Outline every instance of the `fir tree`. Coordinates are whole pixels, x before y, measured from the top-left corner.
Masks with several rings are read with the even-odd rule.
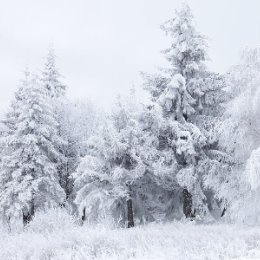
[[[15,95],[15,100],[4,122],[7,128],[1,140],[5,147],[1,163],[1,170],[0,181],[1,185],[0,194],[0,208],[3,215],[7,218],[19,217],[24,216],[25,223],[30,220],[34,214],[35,210],[41,209],[62,203],[65,199],[65,195],[59,184],[58,173],[56,167],[57,162],[60,155],[58,148],[63,142],[58,135],[57,127],[58,125],[52,110],[50,101],[45,89],[36,77],[29,77],[28,74],[26,79]]]
[[[216,75],[207,71],[205,64],[207,57],[207,45],[205,37],[198,33],[195,28],[194,23],[193,16],[189,7],[185,3],[181,10],[176,12],[175,17],[164,24],[162,28],[171,38],[171,46],[164,51],[170,66],[163,75],[150,75],[146,76],[145,87],[151,94],[151,104],[148,108],[149,114],[160,113],[158,130],[154,133],[158,140],[157,153],[151,164],[154,173],[159,176],[164,187],[171,186],[173,190],[177,191],[182,189],[183,213],[188,217],[192,217],[196,215],[204,216],[208,211],[207,198],[203,189],[204,180],[207,173],[204,166],[205,164],[211,167],[215,162],[214,156],[209,156],[208,150],[211,150],[211,133],[201,123],[201,114],[206,119],[206,123],[214,121],[210,116],[212,106],[219,107],[221,99],[213,98],[221,95],[219,93],[224,88],[220,78]],[[207,98],[211,95],[211,99]]]
[[[43,70],[41,76],[42,85],[46,88],[46,92],[49,97],[52,104],[52,108],[55,115],[58,126],[58,135],[64,140],[63,144],[59,148],[59,150],[62,155],[59,159],[57,164],[57,168],[59,173],[59,181],[66,194],[67,200],[72,191],[73,181],[71,177],[72,172],[75,170],[77,164],[78,158],[78,152],[73,144],[76,142],[70,134],[70,126],[66,125],[69,111],[66,108],[69,102],[66,98],[66,86],[60,82],[61,75],[56,66],[56,56],[53,48],[50,48],[47,55]]]

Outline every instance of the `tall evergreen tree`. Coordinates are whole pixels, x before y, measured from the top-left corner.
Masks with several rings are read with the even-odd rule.
[[[2,157],[1,165],[0,184],[0,209],[2,213],[6,218],[19,217],[24,216],[24,222],[29,221],[34,214],[35,210],[41,209],[62,203],[65,198],[64,192],[59,184],[58,174],[56,166],[58,160],[61,155],[58,148],[64,142],[58,135],[58,125],[52,109],[49,96],[46,94],[46,90],[36,77],[30,77],[27,75],[25,80],[15,95],[15,100],[4,122],[7,129],[1,141],[5,146]]]
[[[74,197],[76,194],[72,195],[74,181],[73,180],[72,174],[76,169],[79,163],[80,156],[84,156],[85,154],[83,147],[83,143],[93,130],[94,126],[97,122],[96,117],[96,112],[92,107],[85,104],[75,104],[69,101],[66,96],[66,86],[61,81],[61,75],[56,65],[56,56],[53,48],[50,48],[44,66],[41,76],[41,80],[51,100],[56,119],[58,123],[58,135],[64,140],[63,144],[59,147],[60,153],[64,156],[61,156],[57,166],[59,174],[59,181],[66,194],[66,198],[70,200],[70,196]]]
[[[60,184],[64,190],[67,198],[68,198],[72,190],[73,182],[71,177],[71,173],[75,170],[74,164],[77,164],[78,152],[73,145],[75,141],[70,134],[69,127],[66,122],[68,116],[66,107],[69,103],[66,98],[66,86],[60,82],[61,75],[58,70],[56,64],[56,56],[53,48],[50,48],[47,55],[43,70],[41,76],[41,81],[43,85],[46,90],[47,95],[49,96],[52,103],[52,107],[58,124],[58,135],[65,141],[59,148],[60,152],[63,155],[58,162],[57,167],[59,174],[59,178]]]
[[[188,5],[184,4],[180,11],[177,11],[174,18],[165,23],[162,28],[171,38],[171,46],[164,51],[166,58],[170,63],[170,67],[166,69],[164,74],[146,76],[145,87],[150,92],[152,104],[147,108],[150,114],[157,113],[161,114],[160,124],[157,132],[158,144],[157,149],[160,154],[167,154],[167,156],[157,156],[158,160],[153,160],[152,164],[153,172],[160,176],[162,183],[167,186],[165,180],[170,182],[173,190],[178,190],[182,189],[183,212],[187,218],[196,215],[204,216],[208,211],[209,206],[203,186],[206,174],[205,167],[210,167],[217,161],[208,152],[211,145],[210,135],[206,129],[197,124],[198,116],[202,114],[209,115],[211,105],[218,106],[220,101],[215,102],[214,98],[209,99],[210,94],[216,97],[218,91],[222,91],[223,85],[217,75],[208,72],[206,68],[205,62],[207,58],[207,43],[205,38],[195,30],[193,15]],[[158,172],[157,168],[162,169]]]

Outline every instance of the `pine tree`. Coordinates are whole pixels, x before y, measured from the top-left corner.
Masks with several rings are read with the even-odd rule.
[[[56,66],[56,56],[53,48],[50,48],[48,52],[42,73],[41,77],[41,81],[46,90],[47,95],[49,96],[52,103],[52,108],[55,115],[58,126],[58,134],[60,138],[64,140],[63,144],[59,148],[61,155],[57,164],[57,168],[59,173],[59,178],[60,184],[64,190],[66,194],[67,200],[72,191],[73,181],[71,177],[72,172],[74,171],[78,162],[78,152],[74,144],[76,142],[70,134],[69,126],[68,126],[66,121],[68,117],[67,113],[69,113],[66,108],[69,102],[66,98],[66,86],[60,82],[61,75],[58,70]]]
[[[183,212],[187,218],[196,215],[204,216],[208,211],[207,199],[203,187],[206,174],[204,165],[211,167],[215,162],[215,157],[207,154],[211,147],[211,134],[201,123],[202,114],[204,119],[204,124],[214,121],[210,116],[212,111],[222,102],[221,98],[223,88],[222,79],[218,75],[208,72],[205,63],[207,56],[207,45],[205,37],[198,33],[195,28],[194,23],[193,16],[189,7],[185,3],[181,10],[176,12],[175,17],[164,24],[162,28],[171,38],[171,46],[164,51],[166,58],[170,64],[170,68],[166,69],[164,74],[160,75],[146,75],[145,88],[150,92],[152,104],[148,106],[149,114],[160,113],[159,125],[157,132],[153,132],[158,139],[157,154],[156,151],[152,157],[159,158],[153,160],[151,165],[154,173],[159,176],[164,187],[171,186],[173,191],[183,190],[181,197],[183,201]]]
[[[2,213],[7,219],[19,217],[23,216],[25,222],[28,222],[33,216],[35,211],[40,209],[61,203],[65,200],[65,195],[59,184],[58,175],[56,167],[57,162],[60,155],[58,148],[63,141],[58,137],[57,128],[58,125],[52,110],[50,101],[45,89],[36,77],[29,77],[28,74],[26,79],[15,95],[15,99],[4,123],[7,129],[1,141],[5,146],[3,153],[1,164],[0,187],[0,209]]]

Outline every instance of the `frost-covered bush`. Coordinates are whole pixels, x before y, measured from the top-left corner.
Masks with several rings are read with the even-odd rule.
[[[26,226],[26,230],[29,232],[40,233],[49,233],[54,232],[58,230],[71,230],[77,226],[80,222],[77,218],[72,215],[64,208],[53,208],[45,211],[41,211],[37,212],[36,213],[32,221]]]

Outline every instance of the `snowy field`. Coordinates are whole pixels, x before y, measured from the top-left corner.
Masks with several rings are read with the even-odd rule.
[[[145,226],[126,229],[105,228],[104,226],[94,226],[86,225],[82,227],[73,223],[73,218],[58,213],[55,220],[51,220],[50,216],[40,217],[36,220],[32,222],[31,226],[25,231],[7,233],[9,232],[2,231],[0,236],[0,260],[7,260],[86,260],[94,259],[103,260],[117,260],[131,259],[146,260],[150,259],[161,260],[171,260],[236,259],[244,260],[253,259],[260,259],[260,228],[230,225],[224,224],[216,224],[202,225],[194,223],[184,223],[152,224]]]

